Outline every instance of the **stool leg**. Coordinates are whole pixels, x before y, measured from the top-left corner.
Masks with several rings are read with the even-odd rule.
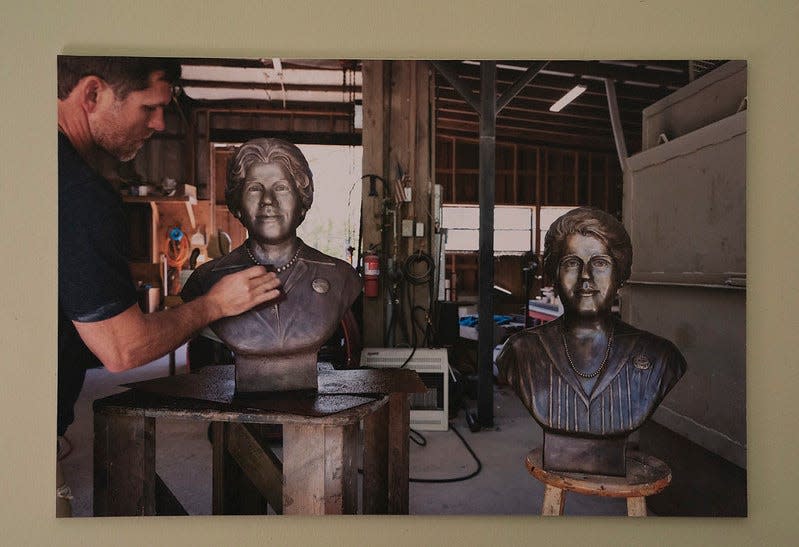
[[[561,489],[550,485],[546,485],[542,510],[542,516],[562,516],[565,502],[565,492]]]
[[[627,500],[627,508],[628,516],[635,517],[647,517],[647,510],[646,506],[645,497],[628,497]]]

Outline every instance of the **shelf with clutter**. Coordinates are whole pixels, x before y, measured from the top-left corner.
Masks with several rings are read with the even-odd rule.
[[[143,295],[140,303],[145,311],[150,312],[161,308],[166,297],[179,293],[182,282],[187,276],[183,270],[191,269],[213,257],[223,254],[226,246],[224,241],[220,243],[218,237],[207,237],[214,234],[212,226],[212,204],[210,200],[197,199],[196,186],[180,184],[167,196],[146,186],[130,188],[138,195],[122,195],[129,223],[131,270],[135,283]]]

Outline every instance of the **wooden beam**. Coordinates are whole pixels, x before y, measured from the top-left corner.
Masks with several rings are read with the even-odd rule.
[[[603,131],[592,130],[590,131],[585,128],[576,128],[567,126],[549,127],[544,124],[528,122],[530,123],[497,123],[497,130],[501,129],[514,130],[526,132],[536,132],[544,134],[569,136],[598,137],[610,140],[612,136],[610,129]],[[447,128],[469,128],[473,130],[478,128],[479,122],[475,120],[461,120],[456,118],[444,117],[440,117],[438,121],[440,129]]]
[[[470,106],[477,112],[481,111],[480,103],[475,95],[472,91],[459,77],[454,68],[442,61],[431,61],[431,63],[436,69],[453,87]]]
[[[510,127],[514,126],[513,122],[519,122],[523,125],[517,127],[523,128],[523,126],[532,123],[554,127],[560,127],[573,130],[597,132],[603,134],[612,134],[612,130],[607,120],[599,121],[566,121],[561,118],[557,118],[534,114],[528,115],[508,115],[498,119],[498,125],[506,125]],[[456,122],[478,123],[477,116],[454,108],[444,107],[437,109],[438,119],[443,121],[450,120]]]
[[[616,96],[614,82],[606,78],[605,82],[608,106],[615,144],[620,164],[623,172],[626,172],[628,168],[627,165],[628,156],[626,144],[624,140],[624,130],[621,121],[618,108],[618,102]]]
[[[552,61],[546,68],[546,72],[560,72],[583,76],[592,76],[604,79],[611,79],[615,81],[640,82],[658,85],[676,89],[685,85],[688,81],[687,73],[681,73],[652,70],[643,67],[631,67],[596,61]]]
[[[362,92],[361,86],[354,86],[339,84],[282,84],[275,82],[237,82],[213,80],[203,80],[183,79],[179,82],[181,87],[190,87],[220,89],[250,90],[289,91],[339,91],[348,93],[351,91],[358,93]]]
[[[352,106],[347,103],[294,103],[291,108],[276,108],[269,105],[267,101],[257,100],[213,101],[200,100],[193,102],[193,112],[216,114],[243,115],[280,116],[292,115],[297,116],[317,116],[352,117]]]
[[[528,97],[520,94],[513,103],[505,108],[502,115],[497,117],[501,119],[512,112],[519,113],[526,112],[539,114],[547,117],[567,119],[582,118],[608,121],[607,97],[603,97],[604,104],[588,105],[576,101],[559,112],[553,112],[548,109],[555,102],[537,97]],[[438,104],[456,107],[468,112],[468,106],[452,91],[445,90],[439,95]],[[642,108],[620,109],[620,114],[625,122],[641,124],[641,116]]]
[[[648,105],[675,91],[664,86],[652,87],[617,82],[617,91],[620,99],[634,101],[643,101]],[[562,96],[564,92],[574,86],[574,76],[561,76],[549,74],[543,69],[525,88],[525,92],[538,91],[547,91],[551,93],[558,93]],[[461,65],[457,71],[462,81],[468,83],[473,89],[479,81],[479,66]],[[582,78],[581,83],[588,86],[588,90],[582,95],[604,97],[603,81],[599,79],[590,79]],[[511,85],[519,72],[507,70],[498,69],[498,78],[497,83],[499,88]]]
[[[644,64],[639,64],[620,61],[604,61],[593,60],[585,61],[563,60],[552,60],[542,73],[558,77],[570,78],[576,76],[586,76],[601,79],[609,78],[618,81],[629,81],[669,87],[676,89],[688,83],[688,75],[687,70],[660,69]],[[516,72],[525,65],[510,60],[510,62],[498,62],[499,65],[511,65],[519,68],[512,70],[503,68],[506,78],[508,73]]]
[[[282,485],[283,469],[282,463],[272,452],[263,438],[253,426],[247,424],[231,423],[227,427],[227,450],[275,512],[282,515],[283,509]]]
[[[193,66],[217,66],[241,68],[264,68],[271,67],[271,61],[268,66],[258,59],[241,59],[219,58],[193,57],[178,59],[182,65]]]
[[[181,503],[164,482],[160,476],[156,473],[155,478],[156,514],[159,516],[186,516],[188,513]]]
[[[524,131],[505,129],[500,126],[497,129],[497,138],[506,141],[511,141],[531,146],[542,146],[552,148],[564,148],[598,152],[603,153],[614,152],[612,139],[595,137],[585,137],[581,136],[549,133],[541,131]],[[439,126],[438,135],[471,140],[476,139],[477,133],[473,127]]]
[[[357,133],[304,132],[249,130],[225,129],[212,129],[209,139],[214,142],[227,143],[242,143],[255,138],[266,137],[280,138],[296,144],[320,144],[354,146],[359,146],[362,142],[362,135]]]
[[[507,89],[502,94],[497,100],[496,111],[498,113],[531,81],[533,80],[543,67],[544,68],[548,63],[543,61],[532,65]]]
[[[266,514],[268,509],[266,500],[242,470],[228,450],[228,440],[227,429],[232,424],[221,422],[212,422],[211,427],[213,452],[212,453],[212,513],[216,515],[223,514]]]

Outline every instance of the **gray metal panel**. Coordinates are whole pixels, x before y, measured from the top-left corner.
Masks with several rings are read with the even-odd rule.
[[[634,250],[633,274],[667,273],[690,277],[697,274],[716,274],[722,279],[746,272],[745,247],[746,112],[742,112],[629,159],[630,172],[625,178],[625,224],[631,236]]]
[[[659,134],[663,133],[671,140],[736,113],[747,94],[747,61],[730,61],[643,110],[642,150],[657,146]]]
[[[746,355],[745,332],[746,298],[745,284],[746,270],[745,242],[746,228],[746,112],[740,112],[631,157],[624,181],[624,223],[630,233],[634,250],[633,275],[622,297],[622,315],[625,321],[673,341],[685,356],[689,369],[655,414],[656,421],[741,467],[746,466]]]
[[[724,290],[700,288],[632,285],[624,289],[623,304],[625,320],[639,328],[655,333],[674,342],[683,354],[688,366],[686,374],[676,385],[655,413],[655,420],[702,446],[742,467],[746,467],[746,356],[745,337],[746,315],[746,292],[741,290]]]

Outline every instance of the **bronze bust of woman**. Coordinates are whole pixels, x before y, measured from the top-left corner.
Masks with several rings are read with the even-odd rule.
[[[612,475],[625,475],[626,436],[642,425],[685,371],[686,364],[679,350],[669,341],[620,321],[610,313],[617,291],[630,276],[632,257],[630,238],[623,226],[609,214],[590,208],[578,208],[558,218],[548,231],[545,242],[544,273],[552,281],[564,307],[563,316],[546,324],[520,332],[509,338],[497,360],[501,378],[511,385],[544,432],[543,464],[545,469]]]
[[[225,194],[228,208],[248,231],[248,240],[227,255],[200,266],[187,281],[181,293],[183,300],[189,300],[207,292],[222,276],[261,263],[276,272],[281,282],[283,297],[237,316],[222,319],[210,325],[213,331],[235,354],[236,393],[317,389],[317,352],[333,333],[361,290],[360,278],[349,264],[310,247],[297,237],[296,230],[303,220],[313,201],[313,178],[306,159],[296,146],[283,140],[262,138],[249,141],[241,146],[230,163]]]

